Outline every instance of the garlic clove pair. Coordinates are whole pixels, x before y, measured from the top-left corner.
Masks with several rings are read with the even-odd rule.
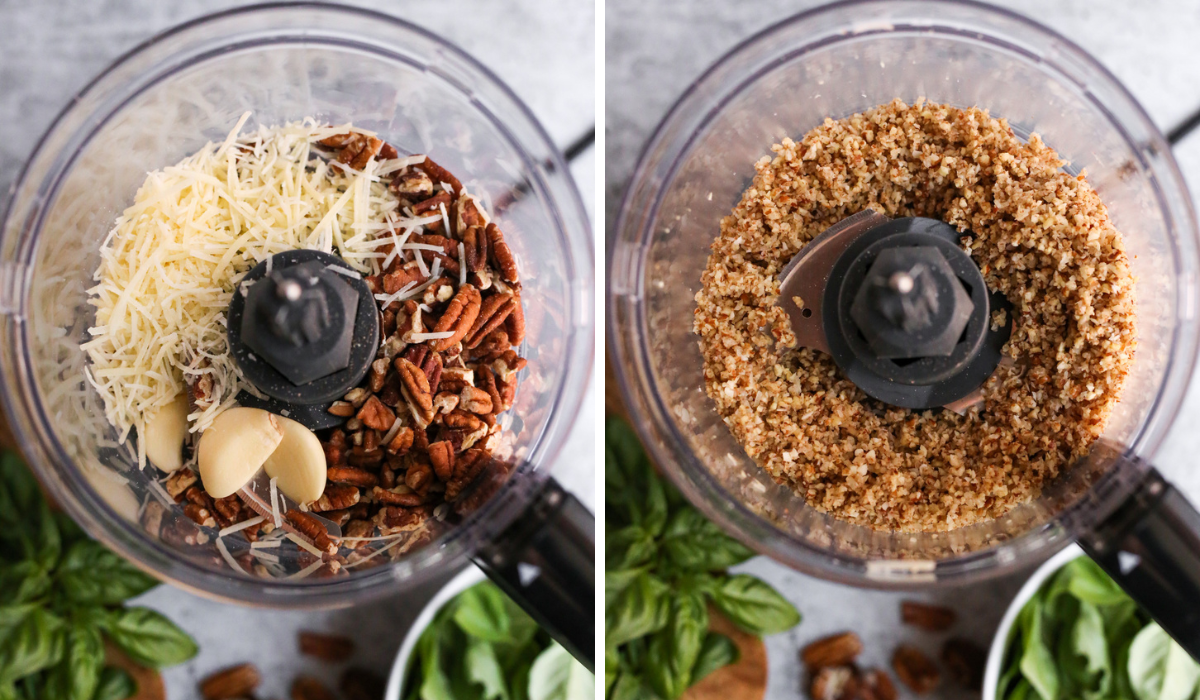
[[[214,498],[223,498],[234,494],[251,480],[260,468],[277,481],[278,488],[285,496],[299,503],[307,503],[318,499],[325,489],[326,465],[324,453],[314,433],[298,422],[256,408],[236,407],[223,412],[202,435],[198,447],[199,475],[206,491]]]

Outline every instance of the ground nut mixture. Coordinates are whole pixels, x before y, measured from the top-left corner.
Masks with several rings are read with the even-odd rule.
[[[777,481],[793,488],[815,507],[843,519],[880,530],[945,531],[993,518],[1030,499],[1100,435],[1131,364],[1135,346],[1133,281],[1122,239],[1095,190],[1083,179],[1062,172],[1063,161],[1035,135],[1023,144],[1006,124],[982,111],[919,102],[911,107],[898,100],[862,114],[825,123],[796,142],[786,140],[756,164],[756,176],[729,217],[723,219],[696,298],[695,331],[701,336],[707,391],[745,451]],[[873,401],[846,379],[828,354],[797,348],[785,312],[775,305],[780,269],[809,241],[839,220],[869,207],[893,217],[920,216],[942,219],[964,232],[963,245],[980,267],[990,288],[1003,292],[1013,305],[1013,332],[1004,352],[1016,360],[1015,366],[1000,369],[984,386],[985,405],[962,416],[947,410],[914,412]]]

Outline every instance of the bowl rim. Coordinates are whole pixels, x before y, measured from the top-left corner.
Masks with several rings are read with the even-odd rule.
[[[1019,590],[1009,605],[992,639],[988,652],[983,681],[982,700],[996,700],[996,688],[1000,675],[1003,658],[1014,623],[1025,605],[1051,576],[1072,561],[1087,555],[1078,544],[1072,543],[1039,566]]]
[[[471,587],[488,580],[482,570],[471,564],[448,581],[426,604],[410,626],[404,638],[391,668],[384,696],[385,700],[400,700],[405,689],[404,684],[409,662],[419,638],[439,611],[454,598]]]

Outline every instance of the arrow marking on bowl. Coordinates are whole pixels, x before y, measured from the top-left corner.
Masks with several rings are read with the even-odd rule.
[[[1119,569],[1122,575],[1126,575],[1140,564],[1141,559],[1139,555],[1124,551],[1119,551],[1117,556]]]

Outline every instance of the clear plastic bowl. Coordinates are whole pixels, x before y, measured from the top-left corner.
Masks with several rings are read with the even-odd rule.
[[[525,105],[495,76],[461,50],[416,26],[372,12],[312,4],[262,6],[210,16],[161,34],[117,61],[74,99],[42,139],[14,189],[0,239],[0,395],[22,450],[54,497],[92,534],[155,575],[199,593],[251,603],[284,606],[345,604],[394,590],[449,570],[517,516],[556,458],[576,417],[593,364],[592,286],[594,265],[589,221],[562,156]],[[85,357],[78,347],[91,323],[85,295],[98,261],[98,247],[149,171],[170,165],[226,134],[246,110],[253,111],[247,129],[311,117],[331,123],[352,123],[373,130],[404,153],[428,153],[488,204],[511,200],[496,215],[522,265],[527,314],[526,369],[512,415],[521,472],[482,508],[430,546],[411,551],[393,564],[338,578],[291,581],[233,575],[212,546],[191,547],[148,535],[137,521],[151,473],[139,473],[127,449],[117,447],[98,398],[84,380]]]
[[[798,569],[851,584],[898,587],[942,581],[963,582],[1012,570],[1050,554],[1109,512],[1127,494],[1137,474],[1113,467],[1113,449],[1096,449],[1035,500],[996,520],[940,534],[879,533],[818,512],[788,489],[777,485],[744,454],[705,395],[698,339],[692,332],[694,298],[713,238],[752,177],[754,163],[785,136],[797,139],[826,118],[841,118],[899,98],[911,103],[921,97],[962,107],[978,106],[1007,119],[1020,137],[1037,132],[1070,163],[1071,173],[1085,169],[1126,241],[1137,277],[1138,351],[1118,408],[1108,423],[1104,438],[1117,448],[1151,461],[1174,417],[1190,377],[1197,352],[1197,225],[1189,196],[1168,144],[1132,96],[1099,64],[1071,42],[1018,15],[979,3],[906,0],[834,3],[781,22],[738,46],[691,85],[661,124],[643,154],[621,205],[609,262],[609,332],[616,373],[641,436],[662,468],[706,514],[752,547]]]

